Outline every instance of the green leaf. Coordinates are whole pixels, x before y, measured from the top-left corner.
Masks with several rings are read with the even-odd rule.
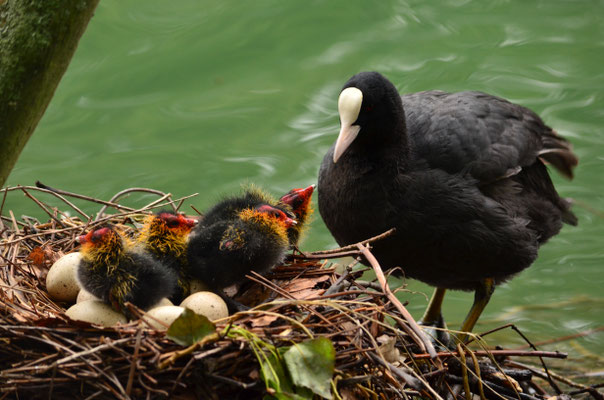
[[[295,344],[286,351],[283,356],[289,373],[295,385],[304,387],[309,389],[316,394],[328,399],[332,399],[331,382],[335,367],[335,350],[330,340],[326,338],[317,338],[299,344]]]
[[[198,314],[187,308],[185,308],[184,312],[171,324],[166,333],[166,336],[178,344],[184,346],[189,346],[201,340],[205,337],[215,332],[215,325],[204,316]]]
[[[284,348],[274,349],[273,351],[268,350],[258,349],[263,353],[260,361],[261,369],[261,376],[268,388],[274,389],[276,392],[276,396],[278,399],[280,394],[293,392],[293,385],[290,378],[287,375],[283,361],[282,354],[289,348]]]

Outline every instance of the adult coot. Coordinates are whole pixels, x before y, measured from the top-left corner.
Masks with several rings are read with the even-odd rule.
[[[532,264],[537,256],[538,247],[560,231],[562,222],[575,225],[578,221],[569,209],[570,203],[557,194],[544,163],[549,163],[570,179],[578,161],[569,144],[529,109],[481,92],[448,93],[441,91],[427,91],[400,96],[393,84],[378,72],[363,72],[354,76],[345,84],[338,101],[341,129],[336,142],[323,159],[319,174],[318,189],[319,212],[339,245],[348,245],[381,233],[393,227],[397,230],[393,236],[375,243],[372,251],[384,269],[400,267],[406,277],[415,278],[437,288],[423,320],[427,324],[438,324],[445,289],[475,291],[475,301],[460,330],[471,331],[497,284],[505,281]]]

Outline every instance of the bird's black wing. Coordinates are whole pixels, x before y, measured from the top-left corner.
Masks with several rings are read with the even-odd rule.
[[[468,174],[480,182],[487,183],[519,173],[522,168],[533,164],[544,151],[544,142],[551,142],[552,146],[558,141],[566,142],[557,136],[535,113],[524,107],[511,103],[504,99],[479,92],[448,93],[440,91],[427,91],[402,96],[405,111],[407,127],[412,155],[417,168],[439,168],[453,174]]]

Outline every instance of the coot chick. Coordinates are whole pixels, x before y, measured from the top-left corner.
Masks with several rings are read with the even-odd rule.
[[[264,204],[274,206],[280,209],[293,219],[294,215],[287,207],[277,207],[277,202],[271,195],[254,185],[250,185],[244,188],[240,194],[225,197],[210,208],[204,215],[200,222],[200,228],[206,226],[210,226],[220,221],[236,219],[241,211],[247,208],[254,208]]]
[[[269,205],[264,204],[253,208],[247,208],[239,212],[234,219],[219,220],[211,225],[199,225],[190,239],[187,256],[192,276],[202,281],[213,290],[218,292],[228,286],[242,282],[247,274],[252,271],[262,274],[268,271],[283,260],[288,249],[287,229],[296,222],[290,218],[281,210]]]
[[[441,91],[426,91],[401,96],[391,82],[377,72],[363,72],[354,76],[345,84],[338,101],[341,128],[337,141],[324,158],[319,172],[318,201],[320,214],[339,245],[348,245],[376,235],[394,227],[396,234],[374,244],[372,251],[384,269],[400,267],[406,277],[414,278],[436,287],[435,294],[423,318],[425,324],[438,324],[445,289],[475,291],[475,301],[462,326],[461,331],[471,331],[497,284],[504,282],[531,265],[536,258],[539,246],[558,233],[563,222],[575,225],[577,220],[570,210],[570,203],[557,195],[544,163],[549,163],[569,179],[578,161],[569,143],[543,122],[533,111],[500,98],[479,92],[448,93]]]
[[[192,229],[198,222],[194,219],[188,218],[183,215],[170,211],[159,211],[154,214],[147,217],[144,224],[135,241],[139,244],[157,260],[162,264],[176,273],[178,277],[178,283],[177,288],[174,293],[170,298],[175,304],[179,303],[190,294],[190,277],[188,273],[187,260],[186,253],[189,235]]]
[[[284,204],[290,207],[295,217],[297,223],[288,229],[288,237],[291,245],[297,245],[303,232],[306,228],[308,219],[314,211],[311,206],[311,199],[315,186],[314,184],[305,188],[297,188],[291,190],[279,199],[279,203]]]
[[[77,271],[77,275],[80,286],[119,311],[128,314],[127,310],[124,306],[124,302],[130,302],[140,308],[145,310],[158,303],[162,298],[171,296],[176,286],[177,277],[175,273],[164,267],[141,248],[131,246],[113,227],[102,227],[79,237],[78,241],[82,244],[81,251],[82,259]]]
[[[293,208],[294,202],[298,208],[298,212],[305,219],[312,211],[309,206],[310,198],[313,189],[295,189],[289,192],[278,200],[253,184],[244,188],[240,194],[225,197],[209,209],[204,215],[200,222],[200,227],[197,231],[206,226],[211,226],[217,222],[229,220],[237,218],[239,213],[245,209],[251,208],[255,208],[261,205],[269,205],[282,211],[291,219],[295,219],[297,223],[292,225],[288,230],[288,235],[291,239],[290,244],[297,244],[303,225],[298,218],[297,212]]]

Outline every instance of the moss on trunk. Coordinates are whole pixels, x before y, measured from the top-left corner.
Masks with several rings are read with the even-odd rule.
[[[0,187],[2,187],[25,145],[33,132],[46,109],[77,47],[79,40],[92,16],[99,0],[0,0]]]

